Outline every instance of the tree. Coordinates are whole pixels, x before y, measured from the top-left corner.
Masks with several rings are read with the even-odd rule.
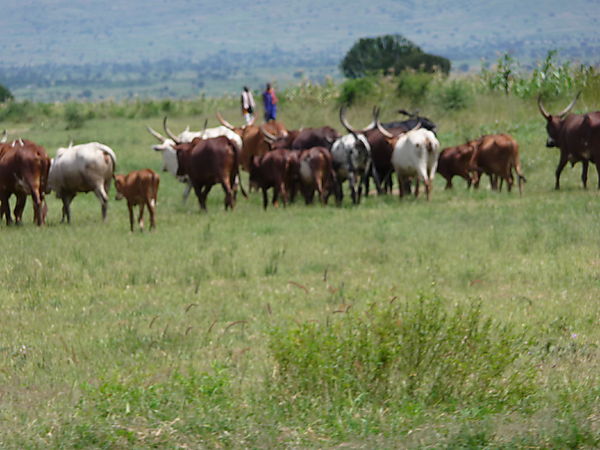
[[[8,100],[12,100],[14,98],[12,94],[9,89],[0,84],[0,102],[4,102]]]
[[[437,70],[448,73],[450,69],[450,61],[446,58],[426,53],[419,47],[399,34],[385,35],[373,38],[360,38],[347,53],[340,64],[340,68],[347,78],[359,78],[371,73],[383,71],[385,73],[391,71],[399,73],[408,68],[430,72]]]

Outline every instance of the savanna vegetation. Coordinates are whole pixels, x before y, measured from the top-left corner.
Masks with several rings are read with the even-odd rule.
[[[535,89],[523,96],[512,87],[540,81],[530,73],[512,73],[508,89],[493,80],[503,72],[491,70],[476,77],[453,79],[415,72],[335,83],[297,85],[280,93],[280,116],[289,128],[338,123],[339,104],[351,101],[347,119],[357,127],[368,124],[374,103],[382,106],[382,120],[395,119],[397,108],[415,109],[438,123],[441,146],[454,145],[485,133],[508,132],[517,139],[527,180],[523,195],[493,192],[484,185],[477,192],[456,181],[454,191],[443,191],[444,181],[436,178],[431,200],[369,195],[359,206],[306,206],[300,203],[262,211],[260,194],[238,199],[234,212],[223,211],[223,195],[216,186],[209,198],[208,213],[201,214],[194,198],[182,203],[182,186],[168,174],[161,174],[156,232],[130,233],[125,203],[110,202],[108,223],[101,223],[99,205],[91,193],[74,198],[71,226],[60,224],[60,201],[50,196],[48,225],[39,229],[32,224],[29,205],[23,227],[1,226],[0,295],[3,313],[0,319],[0,445],[5,448],[92,447],[291,447],[590,448],[600,445],[600,331],[599,192],[580,188],[579,166],[564,171],[561,191],[553,191],[558,150],[545,148],[545,123],[537,109]],[[217,124],[214,114],[219,109],[230,122],[241,123],[237,98],[52,104],[9,101],[0,108],[0,128],[43,144],[51,155],[67,142],[103,141],[117,152],[119,173],[148,166],[159,172],[162,162],[144,125],[160,129],[163,115],[169,115],[172,130]],[[544,91],[547,110],[562,110],[580,87],[583,91],[574,111],[599,109],[598,75],[570,67],[563,89]],[[546,76],[560,67],[551,60]]]

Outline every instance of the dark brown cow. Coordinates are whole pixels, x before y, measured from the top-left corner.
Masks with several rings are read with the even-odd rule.
[[[268,200],[267,190],[273,187],[273,195],[272,202],[275,207],[280,196],[285,207],[288,201],[288,189],[291,183],[290,163],[293,157],[293,153],[298,153],[282,149],[278,149],[269,152],[261,157],[255,156],[251,161],[249,176],[251,186],[254,186],[262,190],[263,198],[263,207],[267,210]]]
[[[225,193],[225,209],[234,208],[235,198],[233,188],[239,175],[239,158],[237,147],[226,137],[221,136],[216,138],[204,139],[195,138],[191,143],[177,143],[174,148],[177,154],[178,165],[177,176],[188,176],[198,198],[201,210],[206,210],[206,198],[213,185],[220,183]],[[239,182],[243,195],[247,195]]]
[[[130,226],[131,231],[134,232],[134,218],[133,207],[139,204],[139,211],[138,222],[141,230],[143,231],[143,218],[144,206],[147,206],[150,216],[150,230],[155,229],[155,212],[157,200],[157,196],[160,180],[159,175],[150,169],[143,169],[130,172],[125,175],[114,175],[116,194],[116,201],[126,197],[129,212]]]
[[[445,189],[449,189],[452,188],[452,178],[457,175],[461,177],[467,181],[467,185],[470,189],[472,182],[472,177],[470,171],[471,158],[474,151],[474,146],[470,141],[464,144],[452,147],[444,148],[440,154],[438,161],[437,172],[446,179],[446,184]]]
[[[589,162],[595,162],[598,175],[598,186],[600,190],[600,111],[583,114],[568,114],[575,104],[581,92],[579,92],[573,101],[562,111],[555,115],[549,114],[542,105],[541,97],[538,97],[538,107],[547,122],[546,128],[548,135],[546,147],[558,147],[560,151],[560,158],[555,173],[555,190],[560,189],[560,175],[568,161],[573,165],[581,161],[583,165],[581,178],[583,187],[587,189],[587,178]]]
[[[300,181],[302,193],[305,199],[306,204],[312,204],[315,190],[318,192],[321,203],[326,204],[330,193],[334,190],[337,185],[333,168],[332,157],[328,149],[324,147],[313,147],[313,148],[302,151],[298,159],[297,172]]]
[[[327,126],[316,128],[306,128],[292,132],[290,130],[286,136],[276,136],[271,134],[264,125],[261,129],[266,141],[269,142],[272,149],[278,149],[282,148],[294,150],[303,150],[315,147],[323,147],[330,149],[332,145],[340,136],[338,132],[331,127]]]
[[[510,193],[514,181],[512,172],[514,168],[518,178],[519,193],[522,193],[522,182],[527,181],[522,174],[519,157],[518,145],[513,137],[507,134],[496,134],[492,135],[485,135],[475,141],[471,141],[475,146],[475,150],[472,154],[471,159],[470,168],[473,175],[473,181],[476,187],[478,186],[481,172],[489,175],[492,181],[492,188],[495,189],[496,184],[495,177],[507,182],[508,190]]]
[[[259,127],[253,123],[239,127],[235,127],[224,119],[219,112],[216,115],[221,124],[238,134],[242,139],[242,146],[240,160],[243,169],[249,172],[251,159],[255,156],[262,156],[271,149],[268,143],[267,143],[261,130],[263,128],[271,135],[276,137],[283,137],[287,136],[287,130],[281,122],[271,121]]]
[[[11,143],[0,143],[0,214],[5,216],[7,224],[12,224],[9,199],[13,193],[17,199],[14,210],[15,222],[18,224],[22,222],[22,216],[26,201],[27,195],[31,195],[33,203],[34,223],[39,226],[45,223],[47,209],[45,201],[45,195],[47,188],[48,173],[50,168],[50,160],[45,149],[31,141],[20,139]]]

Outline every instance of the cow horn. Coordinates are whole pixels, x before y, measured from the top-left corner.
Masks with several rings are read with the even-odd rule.
[[[407,111],[403,109],[399,109],[397,112],[400,114],[407,116],[411,118],[415,117],[417,115],[416,113],[412,113]]]
[[[379,131],[381,132],[384,137],[391,139],[395,137],[395,136],[386,130],[385,129],[381,124],[378,118],[377,118],[376,122],[376,126]]]
[[[353,129],[353,127],[349,124],[345,118],[346,105],[342,105],[340,108],[339,115],[340,121],[341,123],[347,131],[356,137],[357,131]]]
[[[208,118],[206,118],[205,121],[202,132],[202,137],[206,131],[208,123]]]
[[[179,143],[178,139],[177,138],[171,131],[168,127],[167,124],[167,116],[165,116],[163,120],[163,127],[166,133],[175,143]]]
[[[558,112],[558,116],[562,118],[564,116],[573,108],[576,102],[581,94],[581,91],[579,91],[573,100],[564,110],[559,113]]]
[[[4,143],[7,142],[7,138],[8,136],[6,128],[4,131],[3,129],[2,137],[0,139],[0,143]]]
[[[545,109],[543,105],[542,106],[541,95],[542,94],[538,95],[538,99],[537,104],[538,102],[538,107],[541,113],[544,117],[545,119],[549,119],[550,115]]]
[[[150,127],[148,126],[146,126],[147,131],[153,136],[160,142],[162,143],[163,142],[167,139]]]
[[[262,133],[266,140],[270,142],[275,142],[273,141],[277,140],[277,137],[273,135],[266,131],[262,125],[260,127],[261,134]]]
[[[224,119],[220,113],[221,112],[217,112],[216,115],[217,118],[222,125],[231,130],[234,130],[235,128],[235,127]]]

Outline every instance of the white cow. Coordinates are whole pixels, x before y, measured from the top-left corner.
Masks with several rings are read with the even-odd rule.
[[[52,159],[48,178],[48,189],[56,192],[57,197],[61,199],[63,204],[62,217],[62,223],[66,219],[69,224],[71,217],[70,210],[70,203],[78,192],[88,192],[93,191],[101,203],[102,217],[106,221],[108,201],[108,192],[111,180],[116,167],[116,156],[112,149],[105,145],[97,142],[92,142],[73,146],[71,143],[68,148],[58,148],[55,159]]]
[[[166,123],[168,118],[164,117],[163,126],[169,138],[163,136],[151,128],[147,126],[147,130],[161,143],[152,146],[153,150],[161,152],[163,159],[163,171],[171,173],[174,176],[181,182],[187,184],[183,196],[185,202],[189,194],[192,186],[187,176],[177,176],[178,163],[176,151],[174,149],[175,143],[183,143],[190,142],[195,138],[207,139],[221,136],[225,136],[236,145],[239,151],[241,151],[242,145],[242,139],[237,133],[223,126],[205,129],[201,131],[191,131],[189,126],[182,132],[176,136],[170,131]]]
[[[339,195],[338,202],[341,202],[343,196],[342,183],[347,180],[349,181],[351,193],[351,197],[354,204],[359,204],[364,180],[369,172],[371,163],[371,150],[370,145],[364,134],[368,131],[376,127],[376,123],[375,116],[376,110],[373,111],[374,119],[365,129],[359,131],[354,129],[345,118],[345,109],[343,106],[340,110],[340,122],[350,133],[339,138],[332,144],[331,151],[333,162],[333,167],[336,174]],[[355,188],[358,184],[358,190]]]
[[[413,129],[401,134],[395,136],[386,131],[377,120],[377,127],[388,140],[393,149],[391,160],[392,165],[397,175],[400,188],[400,197],[404,196],[404,182],[414,177],[417,177],[416,183],[415,198],[419,194],[419,181],[424,181],[427,200],[429,200],[430,192],[432,188],[432,183],[437,167],[440,145],[434,133],[424,128],[419,128],[419,124]]]

